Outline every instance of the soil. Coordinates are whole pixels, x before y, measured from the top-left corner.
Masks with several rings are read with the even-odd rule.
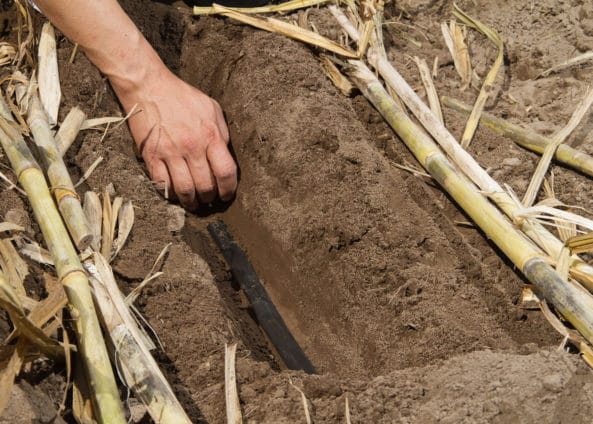
[[[301,395],[292,384],[304,391],[314,423],[345,422],[345,403],[349,404],[352,422],[451,423],[589,423],[593,408],[593,375],[577,355],[558,349],[561,339],[538,311],[527,311],[518,304],[525,280],[433,181],[400,168],[420,166],[362,96],[344,97],[319,68],[316,52],[303,44],[215,17],[192,19],[186,6],[124,0],[123,5],[174,72],[221,102],[230,129],[232,150],[241,169],[237,198],[230,204],[216,204],[190,216],[155,192],[125,127],[119,127],[102,139],[102,131],[83,131],[66,156],[75,179],[101,155],[105,160],[79,189],[101,191],[111,182],[117,194],[133,201],[137,217],[130,239],[113,265],[122,290],[129,291],[142,280],[165,245],[172,243],[159,278],[145,289],[138,304],[165,347],[156,356],[194,422],[224,423],[224,343],[238,342],[237,375],[243,415],[249,423],[289,423],[305,421]],[[490,112],[548,135],[564,125],[593,77],[590,64],[538,79],[540,72],[577,54],[593,49],[593,7],[586,1],[543,0],[539,2],[478,0],[457,2],[468,13],[497,30],[506,44],[504,73],[498,81],[496,98],[487,105]],[[387,6],[386,41],[390,58],[418,93],[425,96],[412,55],[438,61],[437,91],[472,103],[477,91],[471,87],[464,92],[440,33],[440,23],[452,17],[452,1],[407,0]],[[245,251],[286,323],[318,371],[318,376],[285,370],[258,327],[205,228],[214,219],[222,219]],[[122,113],[107,82],[81,53],[69,64],[73,45],[64,38],[59,39],[60,71],[64,95],[62,115],[76,104],[93,117]],[[497,181],[508,184],[522,197],[536,165],[538,156],[481,127],[469,150]],[[554,189],[559,200],[593,210],[593,189],[587,177],[554,165]],[[13,392],[12,408],[24,407],[20,399],[38,387],[44,394],[27,397],[40,406],[49,395],[57,407],[62,395],[47,388],[63,375],[56,369],[52,375],[23,376],[23,385]],[[469,31],[470,53],[478,78],[484,78],[497,52],[485,37]],[[568,143],[593,154],[592,118],[587,117]],[[311,10],[307,17],[330,36],[339,33],[324,10]],[[6,190],[0,200],[0,214],[27,207],[15,192]],[[444,109],[446,122],[453,134],[460,137],[466,118]],[[5,415],[4,422],[33,422],[24,416]],[[5,318],[0,319],[0,334],[6,334]]]

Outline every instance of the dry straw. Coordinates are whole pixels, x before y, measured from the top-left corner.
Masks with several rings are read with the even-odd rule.
[[[433,113],[441,123],[444,123],[444,120],[442,112],[438,95],[432,79],[431,72],[426,61],[415,56],[413,59],[417,66],[424,86],[426,91],[430,109],[431,109]]]
[[[90,281],[93,287],[95,299],[100,309],[103,322],[111,342],[112,356],[118,367],[126,384],[140,401],[145,405],[154,421],[163,424],[190,424],[191,421],[176,398],[172,389],[160,371],[156,362],[143,342],[142,337],[113,276],[112,270],[104,257],[98,253],[94,253],[92,260],[85,264],[91,275]]]
[[[549,265],[543,253],[538,249],[515,228],[513,224],[503,217],[493,205],[462,176],[456,170],[455,166],[449,162],[434,142],[409,119],[389,96],[373,73],[361,61],[350,61],[352,67],[350,74],[358,87],[390,124],[424,167],[514,264],[518,267],[537,289],[589,342],[593,342],[593,298],[580,288],[562,279]]]
[[[12,335],[23,329],[19,334],[19,339],[15,345],[6,345],[2,351],[2,358],[0,362],[2,366],[2,372],[0,376],[0,417],[10,400],[15,378],[18,374],[23,364],[38,356],[30,354],[37,343],[47,344],[47,337],[57,329],[57,321],[42,327],[63,308],[65,295],[59,283],[48,284],[47,281],[54,281],[46,278],[46,289],[50,295],[42,301],[33,303],[29,313],[26,318],[18,302],[26,300],[32,301],[26,297],[17,298],[6,283],[5,277],[0,273],[1,298],[8,302],[8,311],[12,309],[11,320],[14,319],[15,330]],[[69,344],[65,336],[65,346],[61,352],[53,347],[54,342],[50,341],[49,349],[61,358],[65,352],[67,373],[69,369]],[[38,330],[31,330],[34,332],[33,339],[27,337],[27,328],[22,327],[24,322],[27,327],[32,326]]]
[[[301,398],[301,402],[303,407],[303,411],[305,416],[305,420],[306,424],[312,424],[312,421],[309,409],[309,403],[307,398],[305,394],[302,389],[301,389],[293,383],[291,379],[289,377],[289,384],[296,389],[299,393]]]
[[[480,226],[481,220],[486,220],[485,225],[501,226],[506,227],[498,236],[501,248],[517,265],[516,259],[522,264],[521,269],[530,280],[538,282],[538,290],[571,322],[577,327],[590,342],[592,333],[590,308],[593,300],[580,286],[565,281],[548,265],[541,252],[536,249],[519,234],[511,237],[514,227],[500,216],[484,198],[482,193],[474,192],[464,177],[456,178],[451,165],[445,166],[441,163],[438,169],[430,174],[452,193],[458,187],[450,187],[459,184],[470,191],[463,194],[452,195]],[[409,86],[385,58],[384,54],[371,50],[368,55],[370,60],[388,83],[401,97],[416,116],[447,152],[460,166],[473,181],[510,216],[519,208],[518,203],[501,189],[473,160],[418,98]],[[405,113],[388,97],[383,88],[372,73],[360,62],[352,61],[355,66],[366,69],[366,75],[358,80],[357,84],[361,90],[371,90],[366,82],[373,81],[372,88],[380,94],[372,102],[378,110],[393,112],[396,119],[392,121],[389,113],[385,116],[388,122],[403,126],[398,133],[406,142],[415,144],[419,154],[427,158],[437,157],[441,152],[429,147],[432,142],[424,133],[407,119]],[[523,230],[549,253],[553,253],[555,257],[559,257],[563,244],[539,224],[526,220],[520,223]],[[592,268],[574,255],[571,259],[571,274],[593,289]],[[334,15],[342,19],[343,13],[336,6],[329,6]],[[361,37],[353,30],[349,34],[355,41]],[[426,143],[418,144],[414,137],[420,139],[425,138]],[[516,238],[516,244],[504,236],[509,232],[509,238]],[[514,249],[522,245],[526,250],[521,252]],[[351,25],[343,28],[348,31],[355,27]]]
[[[0,272],[0,307],[8,312],[11,322],[15,327],[15,331],[30,342],[33,346],[46,355],[51,358],[63,358],[64,351],[62,346],[54,340],[48,337],[26,314],[19,296],[16,292],[10,285],[4,275]]]
[[[578,125],[593,103],[593,90],[589,90],[581,102],[577,106],[566,126],[552,136],[552,141],[546,146],[525,194],[522,202],[524,206],[529,207],[534,203],[546,173],[550,165],[553,156],[554,156],[559,145],[562,144]]]
[[[233,9],[214,4],[212,7],[214,13],[227,17],[263,30],[280,34],[309,44],[349,58],[354,58],[359,57],[357,53],[315,32],[304,29],[300,27],[275,18],[256,18],[237,11]]]
[[[533,131],[525,129],[488,113],[482,113],[480,120],[494,131],[513,140],[517,144],[531,151],[542,154],[547,146],[554,141],[550,138],[539,134]],[[565,144],[560,144],[555,151],[554,159],[561,163],[587,175],[593,177],[593,157],[585,153],[579,151]],[[460,113],[469,114],[472,108],[458,100],[444,96],[440,99],[444,105]]]
[[[466,148],[470,145],[479,122],[481,114],[487,100],[494,90],[494,85],[498,74],[503,62],[504,45],[498,33],[474,18],[471,17],[464,12],[456,5],[454,5],[454,15],[463,23],[477,30],[488,37],[496,46],[498,50],[497,56],[493,65],[486,77],[484,81],[479,94],[474,104],[474,107],[467,121],[461,141],[461,147]]]
[[[227,419],[227,424],[240,424],[243,422],[238,393],[235,368],[235,363],[237,344],[235,343],[230,345],[225,344],[225,399]]]
[[[47,21],[42,28],[39,44],[38,56],[39,60],[38,70],[40,99],[49,119],[50,125],[56,125],[57,121],[61,96],[61,91],[59,77],[55,33],[52,24]]]
[[[11,44],[7,42],[0,42],[0,66],[3,66],[13,61],[16,55],[16,51],[14,46]]]
[[[446,22],[441,23],[441,30],[445,43],[453,58],[455,68],[461,79],[463,91],[470,85],[472,76],[472,68],[469,54],[469,50],[465,41],[465,34],[461,27],[456,22],[452,20],[448,26]]]
[[[593,60],[593,51],[589,51],[587,52],[567,60],[548,69],[539,74],[538,77],[544,77],[548,76],[553,73],[557,73],[570,68],[574,66],[578,66]]]
[[[478,186],[480,190],[490,198],[508,216],[513,218],[514,212],[521,208],[521,204],[503,190],[501,186],[484,171],[467,151],[461,147],[457,141],[451,134],[438,120],[431,111],[421,100],[414,91],[388,60],[383,52],[378,52],[373,47],[367,54],[368,60],[378,71],[389,87],[393,89],[404,103],[452,160],[466,176]],[[558,257],[564,244],[539,224],[526,219],[518,223],[525,234],[526,234],[552,257]],[[593,291],[593,268],[575,255],[571,259],[571,274]],[[348,21],[343,12],[337,6],[329,5],[330,12],[336,17],[340,23]],[[342,26],[353,40],[359,40],[360,36],[352,24]]]
[[[101,422],[118,423],[126,423],[119,398],[119,394],[97,317],[91,294],[87,277],[82,267],[77,254],[59,214],[48,188],[44,176],[29,150],[19,131],[4,119],[0,117],[0,142],[11,164],[20,184],[25,190],[48,247],[52,255],[58,276],[68,296],[70,314],[73,320],[77,338],[79,352],[85,364],[86,373],[94,388],[93,394],[97,417]]]
[[[248,8],[228,8],[241,13],[250,14],[287,12],[319,5],[327,2],[330,0],[292,0],[280,4]],[[198,16],[209,15],[218,13],[217,4],[213,4],[213,7],[204,7],[194,6],[193,10],[193,14]]]
[[[95,300],[100,310],[102,321],[111,342],[109,346],[114,361],[117,365],[127,386],[146,407],[154,421],[163,424],[191,423],[149,350],[155,347],[130,310],[136,311],[120,291],[108,263],[123,246],[133,226],[134,216],[131,202],[123,202],[122,197],[116,197],[112,204],[107,189],[104,194],[102,209],[99,197],[94,193],[88,191],[85,200],[85,211],[95,235],[99,234],[100,228],[104,229],[102,240],[93,239],[93,247],[96,252],[85,261],[85,266],[89,272]],[[118,236],[113,242],[116,227]],[[160,273],[150,276],[155,279]],[[132,293],[140,292],[135,289]],[[150,273],[154,271],[156,263]]]
[[[102,223],[103,210],[101,202],[98,195],[92,191],[86,191],[84,199],[84,212],[91,231],[92,236],[91,247],[94,252],[99,252],[101,247]]]
[[[322,69],[338,89],[347,97],[351,96],[354,88],[351,82],[346,78],[332,61],[331,59],[326,56],[322,56],[320,59],[320,65]]]

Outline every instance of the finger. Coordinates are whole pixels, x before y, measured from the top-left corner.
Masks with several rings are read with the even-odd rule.
[[[190,156],[187,159],[196,190],[197,191],[200,202],[205,203],[210,203],[215,200],[217,192],[216,181],[210,169],[210,165],[205,156],[197,157]]]
[[[220,198],[224,201],[230,200],[235,192],[237,187],[237,167],[226,145],[222,143],[211,143],[207,149],[207,157],[210,164],[210,167],[215,178]]]
[[[169,174],[171,178],[174,192],[182,206],[189,210],[194,210],[199,206],[196,197],[196,190],[192,176],[186,161],[181,158],[176,158],[166,162]]]
[[[228,127],[223,112],[221,108],[218,104],[216,104],[217,108],[216,109],[216,123],[220,132],[220,134],[223,140],[226,144],[228,144],[230,139]]]
[[[168,170],[166,165],[163,161],[159,160],[153,160],[149,166],[149,170],[151,177],[151,179],[156,189],[167,199],[171,198],[172,193],[171,192],[171,181]]]

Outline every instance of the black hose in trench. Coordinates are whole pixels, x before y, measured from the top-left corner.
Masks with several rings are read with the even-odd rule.
[[[274,348],[288,369],[295,370],[302,370],[309,374],[316,374],[315,369],[289,330],[261,283],[245,253],[233,239],[224,223],[218,221],[207,225],[209,232],[221,251],[224,258],[231,270],[232,275],[247,298],[259,324],[269,339]]]

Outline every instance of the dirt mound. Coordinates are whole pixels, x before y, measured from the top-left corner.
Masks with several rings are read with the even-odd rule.
[[[189,19],[187,9],[177,11],[169,6],[129,0],[122,2],[170,66],[184,78],[217,99],[225,111],[241,175],[238,196],[229,208],[215,207],[202,216],[185,216],[157,195],[138,160],[126,128],[111,131],[102,143],[100,132],[85,132],[68,153],[68,163],[76,173],[88,168],[99,155],[106,159],[81,189],[101,190],[109,183],[136,206],[136,222],[129,242],[113,265],[122,288],[129,290],[145,276],[164,245],[172,243],[161,277],[143,292],[141,308],[166,347],[158,359],[194,421],[224,422],[223,343],[239,341],[237,370],[244,415],[249,422],[290,423],[304,420],[300,395],[288,380],[304,390],[316,422],[343,422],[346,398],[355,422],[587,422],[592,412],[593,377],[577,357],[555,349],[561,340],[538,312],[526,312],[516,304],[524,281],[477,229],[463,224],[467,219],[433,182],[397,168],[401,164],[415,166],[415,160],[362,97],[344,98],[321,72],[314,52],[298,43],[218,18]],[[593,42],[590,31],[593,12],[586,3],[545,1],[534,4],[522,2],[461,2],[465,10],[498,30],[508,46],[505,79],[491,111],[545,132],[562,126],[593,75],[590,66],[534,81],[537,74]],[[213,219],[223,219],[243,247],[295,337],[320,373],[317,377],[284,370],[243,302],[204,227]],[[460,84],[440,36],[438,24],[451,16],[451,2],[400,1],[388,10],[387,40],[391,58],[413,86],[421,87],[411,55],[440,59],[436,82],[439,92],[471,102],[476,92],[459,92]],[[66,107],[77,104],[94,117],[119,111],[113,92],[83,56],[68,64],[72,46],[62,39],[60,53]],[[470,149],[491,174],[523,195],[537,158],[482,128]],[[576,173],[555,167],[555,189],[562,200],[592,207],[591,182]],[[470,32],[470,45],[479,78],[484,76],[496,53],[488,41]],[[593,151],[588,124],[570,140],[585,151]],[[0,214],[23,204],[14,192],[4,192],[0,204]],[[463,130],[464,119],[445,110],[448,127],[457,135]],[[310,11],[310,18],[321,23],[330,20],[322,11]]]

